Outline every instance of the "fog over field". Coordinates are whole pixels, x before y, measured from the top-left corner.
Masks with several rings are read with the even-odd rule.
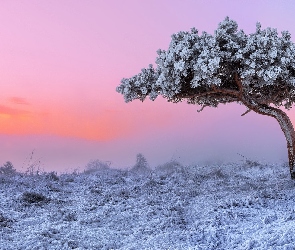
[[[0,140],[4,143],[0,144],[0,165],[9,160],[13,162],[15,168],[20,171],[26,169],[32,151],[34,151],[33,161],[40,160],[40,167],[46,171],[55,171],[59,173],[79,168],[81,171],[90,159],[99,159],[112,162],[112,167],[123,169],[133,166],[135,155],[140,152],[144,154],[148,160],[151,167],[155,167],[168,161],[175,159],[185,165],[213,162],[238,162],[243,159],[238,154],[244,155],[250,159],[274,163],[288,160],[287,153],[286,140],[283,133],[275,119],[252,112],[241,118],[241,114],[247,109],[239,105],[222,105],[218,108],[209,108],[197,114],[197,107],[188,106],[187,112],[182,112],[180,107],[182,104],[170,105],[166,107],[171,107],[178,113],[177,120],[170,123],[166,127],[156,130],[152,127],[143,133],[140,133],[133,137],[101,142],[75,138],[65,138],[49,135],[0,135]],[[191,131],[185,134],[184,131]],[[140,104],[144,106],[145,102]]]
[[[182,165],[176,161],[171,161],[151,169],[143,154],[138,154],[136,164],[127,170],[112,169],[109,163],[97,160],[89,162],[82,172],[58,174],[51,172],[36,172],[34,166],[27,169],[26,173],[17,173],[11,163],[4,164],[0,169],[0,249],[213,249],[295,249],[295,238],[294,234],[295,222],[294,200],[295,196],[295,182],[290,179],[289,170],[286,161],[279,164],[268,164],[243,157],[239,163],[194,165]]]

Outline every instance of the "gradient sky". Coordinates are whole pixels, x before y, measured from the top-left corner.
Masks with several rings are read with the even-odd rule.
[[[199,107],[186,104],[171,104],[160,98],[153,102],[149,100],[143,103],[136,101],[126,104],[121,96],[115,90],[121,79],[133,76],[155,61],[157,49],[167,49],[173,33],[195,27],[200,31],[214,32],[219,22],[227,16],[237,21],[239,25],[246,33],[254,32],[257,20],[261,22],[263,28],[271,26],[280,31],[289,30],[295,39],[295,1],[251,0],[246,1],[224,0],[206,1],[186,0],[182,1],[170,0],[157,0],[141,1],[137,0],[79,1],[75,0],[51,1],[16,1],[2,0],[0,6],[0,165],[9,160],[20,170],[27,167],[31,153],[34,151],[34,159],[40,161],[41,167],[47,170],[61,171],[85,166],[90,159],[110,160],[115,167],[131,167],[135,162],[136,153],[143,153],[152,167],[175,158],[185,164],[207,161],[230,160],[242,160],[238,153],[253,159],[271,161],[287,160],[287,152],[285,138],[276,121],[272,118],[262,116],[251,112],[243,117],[239,116],[247,109],[236,104],[222,105],[217,109],[207,108],[201,113],[195,112]],[[290,110],[291,121],[295,124],[295,112]]]

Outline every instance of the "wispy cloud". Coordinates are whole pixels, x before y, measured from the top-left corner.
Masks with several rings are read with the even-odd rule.
[[[9,115],[26,115],[30,113],[31,112],[27,111],[20,109],[12,108],[7,106],[1,105],[0,106],[0,114]]]
[[[27,105],[31,104],[24,98],[20,97],[10,97],[9,99],[10,103],[22,105]]]

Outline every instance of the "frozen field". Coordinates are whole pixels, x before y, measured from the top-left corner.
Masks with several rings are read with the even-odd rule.
[[[0,174],[0,249],[167,249],[295,249],[295,182],[290,179],[288,167],[284,164],[279,165],[261,164],[249,161],[232,164],[182,167],[175,162],[168,163],[152,171],[140,167],[131,171],[108,169],[89,169],[84,173],[63,174],[58,176],[53,173],[33,174]]]

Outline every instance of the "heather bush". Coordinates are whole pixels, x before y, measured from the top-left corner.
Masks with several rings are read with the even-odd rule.
[[[109,162],[104,162],[97,159],[95,160],[93,160],[89,161],[85,168],[84,173],[87,174],[91,174],[96,172],[108,170],[110,167],[111,163]]]
[[[156,169],[155,169],[157,173],[162,174],[170,174],[177,171],[182,169],[183,167],[180,163],[174,160],[172,160],[156,167]]]
[[[10,219],[3,215],[4,214],[0,212],[0,228],[3,227],[8,227],[12,224],[13,220]]]
[[[43,194],[35,192],[31,192],[25,191],[27,192],[24,192],[21,198],[22,201],[26,204],[38,204],[45,203],[49,201],[50,200],[43,195]]]
[[[9,175],[14,175],[16,172],[16,170],[13,165],[10,161],[7,161],[4,165],[0,167],[0,174]]]
[[[58,177],[56,172],[53,171],[45,174],[47,179],[50,180],[54,181],[58,181],[59,179],[59,177]]]

